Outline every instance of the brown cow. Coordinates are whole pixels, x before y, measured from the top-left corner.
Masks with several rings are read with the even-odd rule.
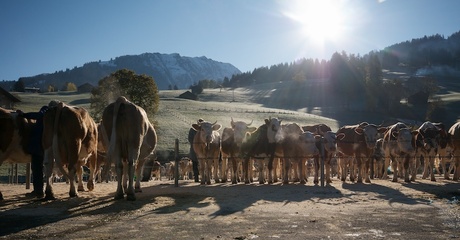
[[[75,185],[75,176],[78,176],[78,191],[84,191],[82,177],[82,168],[89,160],[90,173],[87,185],[89,191],[94,190],[94,177],[97,158],[97,143],[98,139],[97,126],[85,108],[65,105],[61,101],[56,107],[52,107],[46,112],[44,116],[43,147],[45,151],[44,162],[44,167],[46,178],[46,182],[45,199],[51,200],[55,199],[52,187],[53,168],[55,163],[56,164],[70,184],[69,197],[77,197]]]
[[[409,173],[409,168],[415,166],[414,158],[415,154],[415,144],[413,140],[413,134],[411,130],[408,126],[403,123],[398,122],[396,124],[389,126],[387,131],[385,132],[383,140],[383,147],[385,154],[385,163],[384,167],[385,171],[382,178],[386,178],[387,174],[387,170],[390,160],[392,161],[393,175],[393,182],[397,182],[398,175],[398,171],[404,171],[404,182],[410,182]],[[415,180],[416,171],[412,171],[412,179]],[[400,168],[397,168],[399,164]]]
[[[325,172],[326,181],[327,186],[332,183],[331,176],[332,166],[331,162],[333,157],[335,156],[337,150],[336,133],[332,132],[331,128],[325,124],[318,124],[314,125],[302,126],[303,131],[309,131],[315,134],[315,135],[319,135],[323,138],[322,141],[324,149],[324,161],[326,173]],[[314,161],[314,184],[318,184],[319,180],[320,156],[315,154]],[[318,143],[318,149],[320,146]]]
[[[341,180],[345,181],[348,168],[344,162],[344,157],[354,158],[356,160],[358,176],[357,182],[362,183],[363,176],[365,178],[365,182],[370,183],[370,179],[368,174],[371,156],[377,140],[378,133],[382,133],[386,131],[386,128],[381,127],[363,122],[363,123],[355,125],[341,127],[336,133],[337,139],[338,156],[340,157],[339,164],[341,168]],[[349,162],[350,168],[350,181],[354,182],[355,178],[354,162],[351,158]]]
[[[143,165],[147,157],[154,151],[157,144],[157,135],[153,126],[150,122],[145,111],[140,107],[129,101],[124,97],[119,97],[115,102],[108,105],[104,110],[102,118],[102,123],[104,127],[104,143],[107,150],[107,166],[111,166],[112,162],[116,164],[117,186],[115,199],[122,199],[126,193],[127,200],[136,201],[135,192],[141,192],[140,182]],[[134,176],[136,176],[136,182],[134,186]],[[105,170],[104,176],[108,176]]]
[[[32,127],[35,123],[35,120],[30,120],[20,117],[18,117],[18,113],[0,107],[0,167],[3,162],[14,163],[31,163],[31,155],[27,151],[27,147],[29,143],[30,136]],[[3,196],[0,191],[0,200],[3,200]]]
[[[306,180],[305,173],[306,173],[305,166],[307,159],[319,154],[318,147],[317,149],[316,143],[320,136],[315,137],[315,135],[308,131],[304,132],[298,124],[294,123],[282,125],[280,129],[277,133],[275,137],[277,145],[279,144],[282,146],[283,154],[283,164],[284,168],[283,181],[284,184],[288,184],[289,181],[288,174],[290,172],[291,162],[294,169],[294,181],[300,181],[301,184],[305,184]]]
[[[227,179],[227,164],[230,159],[232,165],[231,168],[231,174],[232,184],[236,184],[239,180],[238,175],[238,168],[242,161],[239,155],[241,145],[245,139],[247,133],[255,131],[257,127],[250,127],[252,123],[246,123],[242,121],[234,121],[232,117],[230,124],[231,124],[231,128],[224,128],[222,134],[221,146],[222,162],[222,180],[224,183]]]
[[[220,124],[205,121],[201,122],[197,122],[196,124],[192,124],[192,126],[197,132],[194,137],[193,144],[193,148],[196,154],[200,169],[199,171],[202,185],[207,184],[211,184],[211,178],[212,168],[214,165],[214,179],[216,183],[219,182],[219,155],[221,147],[220,142],[220,135],[218,131],[221,127]]]
[[[424,163],[424,171],[422,175],[423,179],[427,178],[429,173],[431,181],[436,181],[433,169],[434,167],[434,161],[438,151],[442,130],[442,129],[436,126],[432,123],[427,121],[422,124],[416,131],[415,135],[416,157],[416,162],[418,162],[421,157],[423,157]],[[415,174],[418,167],[416,167],[414,175]]]

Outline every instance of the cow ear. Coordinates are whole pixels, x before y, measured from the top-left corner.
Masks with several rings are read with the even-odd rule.
[[[381,133],[385,133],[386,132],[388,128],[386,127],[380,127],[379,129],[378,127],[378,132]]]
[[[356,128],[355,131],[357,134],[362,135],[364,131],[362,128]]]
[[[221,125],[219,124],[214,124],[212,128],[214,131],[217,131],[221,129]]]
[[[196,130],[197,131],[201,130],[200,129],[200,125],[196,124],[192,124],[192,128]]]
[[[345,134],[344,133],[340,133],[336,135],[336,139],[339,140],[341,140],[345,138]]]
[[[392,131],[392,136],[395,138],[397,138],[399,134],[399,132],[394,131],[393,133]]]

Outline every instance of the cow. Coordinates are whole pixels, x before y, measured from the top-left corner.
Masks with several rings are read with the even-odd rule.
[[[248,123],[241,121],[234,121],[232,117],[230,124],[231,127],[224,128],[222,132],[221,146],[222,162],[222,170],[223,168],[222,180],[225,182],[227,179],[227,164],[229,159],[231,162],[231,176],[232,184],[236,184],[239,180],[238,175],[238,168],[242,160],[239,155],[241,146],[244,140],[245,140],[246,134],[255,131],[257,127],[250,127],[252,121]]]
[[[200,185],[211,184],[211,178],[212,168],[214,165],[214,180],[217,184],[219,181],[219,156],[221,148],[221,138],[219,132],[222,126],[216,122],[212,123],[205,121],[192,124],[192,126],[197,132],[194,137],[193,142],[193,148],[196,154],[200,169],[199,171],[201,179]]]
[[[359,124],[342,126],[336,133],[337,139],[337,146],[338,156],[340,157],[339,164],[341,171],[341,180],[345,181],[348,170],[347,164],[344,160],[345,157],[352,158],[356,161],[357,169],[357,182],[362,183],[364,177],[366,183],[370,183],[370,180],[368,172],[371,155],[377,140],[378,134],[386,131],[386,128],[364,122]],[[348,159],[350,168],[350,181],[355,182],[355,177],[354,163],[353,159]]]
[[[422,179],[426,179],[429,173],[431,181],[436,181],[433,169],[434,167],[434,161],[438,151],[441,135],[442,129],[438,127],[434,124],[429,121],[425,122],[416,130],[415,135],[416,161],[416,165],[415,174],[416,174],[418,167],[417,167],[419,159],[423,156],[424,164],[424,168],[422,176]]]
[[[451,126],[448,132],[450,137],[450,139],[449,144],[452,150],[453,161],[452,159],[451,164],[452,165],[454,169],[453,178],[454,181],[458,181],[460,177],[460,122],[457,122]]]
[[[280,159],[284,155],[282,145],[276,143],[277,139],[276,140],[276,135],[281,128],[282,120],[275,118],[270,117],[264,120],[267,127],[267,138],[268,142],[271,147],[269,152],[267,152],[269,157],[267,165],[268,177],[267,176],[269,185],[270,183],[277,182],[278,178],[278,169],[280,166]],[[262,162],[258,165],[263,165],[263,160]]]
[[[161,169],[162,167],[160,162],[158,161],[153,161],[153,164],[151,174],[151,179],[156,180],[160,180],[161,182]]]
[[[269,184],[272,180],[273,161],[276,149],[276,143],[275,138],[276,132],[280,129],[281,125],[281,121],[279,119],[270,117],[269,119],[264,119],[265,122],[254,131],[246,134],[246,140],[242,144],[240,150],[240,155],[243,159],[243,177],[245,184],[249,184],[251,181],[249,171],[250,173],[250,163],[251,159],[256,159],[258,162],[259,174],[259,184],[264,184],[265,182],[263,170],[264,162],[268,160],[268,172]]]
[[[27,149],[30,139],[31,130],[35,124],[35,120],[31,120],[18,116],[18,113],[14,111],[5,109],[0,107],[0,167],[3,162],[12,163],[31,163],[31,156]],[[0,200],[3,200],[3,196],[0,191]]]
[[[284,168],[283,179],[283,184],[288,184],[289,180],[288,173],[290,172],[291,162],[294,169],[294,181],[300,181],[301,184],[305,184],[306,180],[305,173],[306,173],[305,166],[307,159],[319,154],[319,151],[316,145],[317,140],[319,137],[308,131],[304,132],[298,124],[293,123],[281,125],[275,136],[276,144],[281,146],[283,153],[283,164]]]
[[[385,162],[384,167],[385,171],[382,178],[386,178],[387,174],[386,168],[387,169],[391,159],[393,171],[393,177],[392,181],[397,183],[398,175],[398,171],[404,171],[404,182],[410,182],[411,180],[415,180],[416,171],[412,172],[412,179],[409,178],[409,168],[415,166],[414,158],[415,154],[415,144],[413,138],[413,134],[410,128],[403,123],[399,122],[395,124],[390,126],[389,126],[387,130],[384,135],[383,142],[383,147],[385,155]]]
[[[112,162],[116,164],[117,188],[114,199],[123,199],[125,193],[127,196],[127,200],[132,201],[136,200],[135,192],[141,192],[140,182],[143,165],[149,155],[155,150],[157,143],[157,135],[153,126],[150,122],[144,109],[131,102],[121,95],[115,102],[110,104],[104,109],[102,117],[102,123],[104,131],[104,144],[107,150],[107,166],[111,166]],[[136,182],[134,186],[134,176],[136,176]],[[103,176],[107,176],[106,172]]]
[[[187,180],[189,179],[189,175],[192,171],[192,161],[191,159],[187,157],[184,157],[180,159],[179,164],[179,173],[183,180]]]
[[[327,186],[332,183],[331,176],[332,165],[331,164],[332,158],[335,156],[337,149],[336,135],[328,125],[324,124],[318,124],[314,125],[301,126],[304,131],[309,131],[316,135],[320,135],[322,137],[322,141],[324,149],[324,161],[326,173],[325,172],[326,181]],[[316,155],[314,158],[314,184],[318,184],[319,180],[320,156]],[[321,147],[318,140],[317,144],[318,150]]]
[[[386,168],[384,167],[385,163],[385,153],[383,147],[383,138],[379,138],[376,142],[376,144],[373,153],[371,157],[371,161],[374,161],[373,168],[374,166],[374,175],[375,176],[371,176],[371,180],[374,177],[374,178],[378,178],[382,179],[383,178],[384,170],[386,173]]]
[[[78,179],[78,191],[84,191],[82,177],[83,172],[81,168],[89,162],[90,170],[89,178],[87,184],[88,190],[92,191],[94,188],[94,178],[97,159],[97,150],[98,134],[96,124],[86,109],[74,106],[70,106],[61,102],[56,106],[50,108],[45,114],[43,120],[44,127],[43,130],[43,147],[45,151],[44,156],[44,170],[46,178],[45,197],[46,201],[55,199],[52,187],[52,181],[54,164],[57,164],[61,172],[70,183],[69,197],[77,197],[75,185],[75,175]]]
[[[443,123],[433,123],[440,131],[439,145],[438,146],[437,157],[439,160],[439,165],[436,165],[437,173],[441,173],[438,166],[441,165],[442,170],[444,174],[444,179],[448,180],[450,179],[449,174],[450,170],[447,168],[448,162],[449,164],[452,158],[451,155],[451,147],[449,144],[451,135],[448,132],[448,130]]]

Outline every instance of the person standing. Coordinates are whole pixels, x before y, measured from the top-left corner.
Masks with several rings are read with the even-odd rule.
[[[36,123],[32,126],[29,144],[28,143],[27,150],[29,154],[31,154],[32,159],[31,160],[32,177],[33,185],[33,191],[25,196],[31,197],[35,197],[40,198],[44,197],[44,189],[43,170],[44,152],[42,143],[43,127],[43,119],[44,115],[49,108],[48,106],[43,106],[38,112],[34,112],[24,113],[18,109],[19,116],[22,116],[23,118],[36,120]]]
[[[193,147],[193,140],[197,132],[192,126],[189,130],[188,137],[188,141],[190,144],[190,150],[189,157],[192,161],[193,175],[194,173],[194,180],[195,182],[199,182],[199,177],[198,162],[196,154]],[[204,121],[204,120],[200,118],[198,121],[198,125],[199,124]]]

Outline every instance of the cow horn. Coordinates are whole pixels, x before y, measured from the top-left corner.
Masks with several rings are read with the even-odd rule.
[[[249,126],[253,123],[253,119],[249,124],[246,125]]]
[[[235,123],[234,122],[233,117],[231,117],[231,124]]]
[[[211,124],[214,125],[217,123],[217,119],[214,123]]]

